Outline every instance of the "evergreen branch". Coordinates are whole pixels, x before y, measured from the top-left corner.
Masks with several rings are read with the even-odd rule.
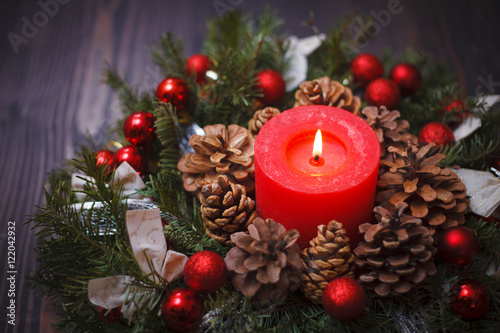
[[[126,116],[140,110],[147,111],[154,109],[154,102],[150,95],[146,93],[139,94],[139,87],[131,87],[123,77],[118,73],[117,69],[112,67],[110,64],[106,64],[106,68],[103,75],[103,82],[110,86],[118,95],[122,110]]]
[[[151,55],[154,63],[162,69],[162,74],[166,77],[177,77],[188,81],[191,79],[186,74],[186,60],[183,55],[183,51],[184,47],[182,39],[175,39],[173,35],[169,32],[159,38],[158,42],[154,44],[151,50]]]
[[[173,169],[177,169],[177,163],[180,157],[179,149],[177,128],[178,120],[174,109],[171,104],[159,103],[158,107],[153,112],[156,119],[155,123],[157,138],[161,144],[160,157],[160,170]]]
[[[480,169],[484,169],[486,166],[486,157],[493,153],[500,145],[500,142],[491,140],[487,137],[476,134],[470,139],[463,140],[452,147],[448,147],[443,150],[443,152],[447,157],[440,163],[445,166],[458,165],[465,167],[474,167],[475,164]]]

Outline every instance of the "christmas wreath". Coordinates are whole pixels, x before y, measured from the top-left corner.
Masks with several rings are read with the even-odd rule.
[[[124,115],[107,146],[81,148],[78,157],[50,174],[45,204],[30,221],[37,232],[38,267],[31,275],[31,285],[60,306],[62,313],[55,325],[61,332],[149,332],[172,331],[228,332],[241,331],[315,332],[329,331],[492,332],[498,329],[500,305],[500,226],[498,222],[500,115],[495,96],[467,96],[445,69],[420,52],[408,51],[399,58],[353,53],[347,28],[351,16],[327,33],[304,39],[276,34],[281,21],[268,10],[255,19],[238,11],[232,11],[209,23],[203,53],[184,58],[182,41],[167,33],[152,47],[152,58],[165,75],[155,92],[140,91],[128,83],[111,65],[105,71],[104,80],[118,93]],[[368,218],[357,222],[355,236],[343,220],[335,216],[315,226],[315,211],[308,211],[304,225],[313,236],[299,247],[300,232],[259,209],[259,170],[256,141],[289,110],[315,109],[356,119],[370,131],[380,150],[371,199],[353,198],[342,210],[361,210],[361,201],[371,201]],[[314,153],[310,164],[321,163],[321,153]],[[268,200],[283,203],[277,190]]]

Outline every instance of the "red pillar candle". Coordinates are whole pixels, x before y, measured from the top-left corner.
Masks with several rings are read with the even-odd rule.
[[[342,223],[351,241],[351,246],[355,246],[361,239],[358,228],[359,224],[369,222],[372,216],[380,155],[380,145],[374,132],[365,121],[349,112],[333,107],[315,105],[297,107],[284,112],[274,117],[263,126],[255,140],[255,168],[256,202],[259,215],[264,218],[271,218],[284,225],[287,230],[297,229],[301,235],[297,243],[303,248],[309,246],[309,241],[317,235],[317,225],[326,224],[333,219]],[[313,153],[314,139],[318,129],[321,130],[323,147],[320,160],[316,162]]]

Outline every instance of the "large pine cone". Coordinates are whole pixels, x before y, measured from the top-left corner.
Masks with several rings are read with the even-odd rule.
[[[302,251],[303,256],[304,270],[302,274],[302,283],[301,288],[305,296],[313,302],[317,304],[321,303],[323,292],[329,282],[335,278],[344,276],[353,277],[354,263],[356,259],[350,249],[349,242],[346,232],[341,223],[332,220],[327,226],[323,225],[318,226],[318,235],[310,243],[311,247],[307,248]]]
[[[360,114],[361,100],[358,96],[353,96],[351,89],[336,81],[331,81],[327,76],[310,81],[304,81],[299,87],[295,94],[296,101],[294,107],[305,105],[324,105],[337,107],[351,112],[359,116]]]
[[[432,276],[437,272],[432,258],[436,251],[429,229],[422,225],[422,221],[408,215],[404,215],[403,211],[407,207],[406,203],[402,203],[397,206],[393,216],[385,209],[379,206],[374,209],[378,224],[365,223],[359,226],[359,230],[364,236],[365,242],[359,243],[354,252],[357,257],[356,263],[363,271],[359,278],[360,282],[366,285],[368,289],[373,289],[379,296],[386,296],[390,294],[397,295],[408,293],[412,287],[422,282],[428,276]]]
[[[254,114],[252,120],[251,118],[248,124],[248,128],[249,136],[255,139],[261,128],[272,118],[280,113],[279,109],[272,107],[266,107],[263,109],[257,110]]]
[[[205,229],[207,235],[221,243],[226,245],[230,244],[229,238],[232,233],[246,230],[248,226],[257,216],[255,209],[255,202],[250,198],[246,196],[246,191],[244,186],[230,182],[227,176],[219,174],[216,180],[206,179],[201,182],[201,190],[198,196],[201,203],[200,209]]]
[[[407,132],[409,128],[409,121],[399,119],[401,115],[397,110],[390,111],[384,106],[379,107],[373,106],[368,106],[363,108],[362,112],[366,117],[365,121],[370,125],[376,134],[381,145],[381,158],[391,160],[392,155],[387,152],[388,146],[394,146],[400,148],[409,140],[413,143],[418,143],[418,138]]]
[[[178,168],[183,174],[184,188],[190,192],[195,192],[199,190],[202,180],[207,177],[213,179],[219,174],[223,174],[228,175],[231,181],[244,185],[248,191],[252,191],[254,187],[254,180],[248,175],[253,173],[254,139],[248,136],[248,131],[243,127],[234,124],[230,125],[226,128],[223,124],[204,126],[205,135],[192,135],[188,143],[194,148],[195,153],[189,154],[181,158],[178,163]]]
[[[293,291],[300,287],[302,264],[299,246],[295,243],[300,235],[298,231],[294,229],[288,231],[280,224],[270,219],[264,220],[257,217],[252,224],[248,226],[248,232],[238,232],[231,235],[231,239],[235,245],[226,255],[225,262],[229,271],[234,273],[233,282],[235,289],[250,297],[255,296],[259,299],[265,301],[270,300],[275,301],[285,299],[289,291]]]
[[[392,211],[397,204],[405,202],[409,205],[413,217],[422,219],[425,225],[432,229],[438,228],[444,229],[463,224],[465,220],[465,215],[469,202],[466,196],[466,188],[457,175],[450,169],[441,167],[436,165],[446,157],[441,153],[432,154],[433,142],[422,147],[408,142],[403,149],[389,146],[388,152],[394,153],[394,162],[380,160],[382,170],[377,183],[376,203]]]

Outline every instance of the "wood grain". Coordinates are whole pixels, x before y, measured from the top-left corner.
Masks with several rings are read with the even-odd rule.
[[[30,225],[24,225],[27,215],[34,213],[34,204],[43,204],[42,184],[47,172],[72,156],[74,147],[89,134],[99,138],[104,128],[115,122],[120,115],[114,94],[105,86],[99,84],[104,62],[108,61],[127,73],[129,81],[146,89],[153,89],[161,78],[148,55],[149,46],[163,33],[170,31],[185,40],[185,55],[201,51],[207,18],[215,18],[222,9],[240,8],[258,14],[268,1],[260,0],[168,1],[152,0],[147,2],[118,0],[94,1],[59,0],[57,11],[52,7],[53,15],[45,14],[39,2],[23,0],[3,3],[0,24],[0,34],[4,37],[0,43],[0,183],[4,189],[0,194],[0,250],[7,251],[7,221],[16,221],[17,272],[16,289],[16,326],[7,325],[5,313],[8,302],[6,276],[7,258],[0,260],[0,332],[48,332],[52,313],[36,291],[27,287],[27,275],[36,266],[35,239]],[[360,50],[377,54],[390,47],[396,55],[411,47],[427,51],[438,60],[444,62],[469,92],[500,93],[499,34],[500,24],[497,18],[500,6],[496,1],[468,2],[444,1],[424,2],[401,0],[399,4],[400,12],[387,17],[371,43]],[[271,2],[280,16],[286,20],[282,31],[304,37],[312,34],[311,29],[300,24],[307,19],[310,10],[314,11],[316,24],[321,31],[327,32],[330,26],[357,6],[360,12],[382,13],[394,1],[288,1],[281,0]],[[25,21],[38,23],[40,27],[15,51],[9,38],[9,32],[22,36]],[[55,0],[42,0],[41,3],[56,3]],[[219,3],[227,4],[225,8],[216,7]]]

